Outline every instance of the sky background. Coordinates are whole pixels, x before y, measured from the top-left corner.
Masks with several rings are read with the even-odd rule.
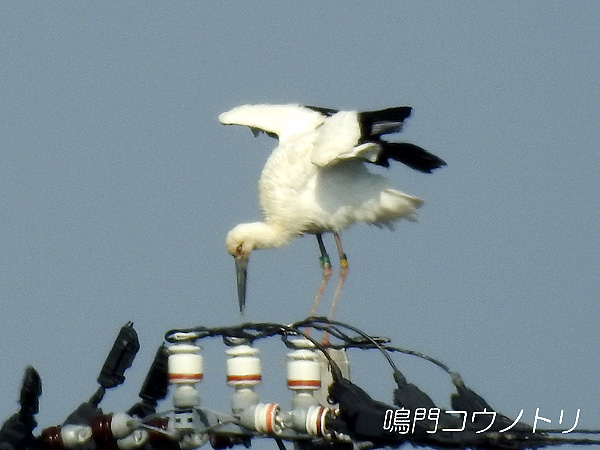
[[[134,403],[151,360],[167,329],[197,325],[218,326],[250,321],[295,322],[307,316],[320,279],[317,242],[309,235],[282,249],[254,253],[250,262],[247,307],[243,320],[238,312],[233,259],[224,250],[224,236],[236,223],[259,220],[257,182],[263,165],[276,142],[264,136],[254,140],[248,129],[219,125],[218,114],[244,103],[301,103],[341,109],[375,109],[405,104],[415,108],[400,139],[420,145],[447,161],[448,166],[428,176],[396,163],[386,172],[395,187],[425,200],[418,223],[400,223],[394,232],[358,224],[342,235],[351,268],[336,317],[372,334],[391,337],[393,344],[431,354],[455,370],[497,410],[532,424],[536,408],[558,428],[569,429],[580,407],[579,428],[600,428],[599,267],[600,10],[597,2],[532,1],[528,2],[372,2],[25,2],[3,1],[0,19],[0,326],[0,421],[17,411],[18,391],[25,366],[32,364],[44,380],[38,429],[61,423],[72,410],[96,391],[96,377],[121,325],[133,320],[142,347],[124,385],[108,393],[102,405],[106,412],[124,411]],[[379,401],[392,402],[391,371],[379,354],[354,351],[349,354],[353,379]],[[203,343],[206,372],[201,388],[204,405],[227,412],[231,390],[224,383],[225,349],[219,339]],[[261,399],[289,406],[290,395],[284,388],[285,348],[279,341],[260,343],[264,372]],[[446,374],[411,357],[395,357],[400,369],[445,408],[452,388]],[[328,307],[334,283],[323,300]],[[333,238],[326,236],[326,242],[333,253]],[[562,408],[565,424],[557,423]]]

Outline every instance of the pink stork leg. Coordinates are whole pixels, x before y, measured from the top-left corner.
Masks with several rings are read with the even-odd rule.
[[[319,305],[323,296],[326,287],[328,282],[331,277],[332,273],[330,259],[326,251],[322,238],[321,233],[316,235],[321,255],[321,257],[319,258],[322,269],[322,280],[316,294],[310,314],[310,316],[315,316]]]
[[[338,251],[340,262],[340,271],[338,284],[335,291],[331,308],[328,317],[329,321],[333,319],[333,315],[341,294],[341,290],[347,275],[349,271],[348,261],[346,255],[343,251],[341,240],[339,234],[334,232],[334,236]]]
[[[348,261],[346,255],[343,251],[340,236],[334,232],[334,236],[338,251],[340,262],[340,268],[339,279],[334,295],[331,308],[328,317],[329,321],[333,320],[333,315],[341,294],[342,286],[349,271]],[[329,333],[325,331],[322,338],[322,344],[326,346],[330,345]]]

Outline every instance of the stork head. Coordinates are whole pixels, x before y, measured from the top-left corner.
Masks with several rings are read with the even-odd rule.
[[[254,248],[254,245],[251,240],[246,239],[239,229],[241,225],[239,225],[229,232],[226,239],[226,246],[227,250],[235,259],[235,263],[238,297],[240,312],[244,312],[246,296],[247,276],[247,268],[250,254]]]
[[[288,242],[293,236],[284,228],[269,223],[259,222],[248,223],[240,224],[233,228],[228,234],[226,238],[226,249],[235,259],[236,276],[238,297],[240,312],[243,313],[245,305],[247,280],[247,270],[250,253],[256,249],[260,249],[280,247]]]

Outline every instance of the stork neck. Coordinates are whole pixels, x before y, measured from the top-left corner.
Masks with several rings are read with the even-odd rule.
[[[287,244],[295,236],[284,228],[278,225],[266,222],[254,222],[243,224],[243,225],[248,236],[251,236],[254,243],[254,249],[265,249],[281,247]]]

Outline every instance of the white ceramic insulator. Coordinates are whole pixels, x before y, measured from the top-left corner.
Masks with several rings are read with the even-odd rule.
[[[195,407],[199,405],[200,401],[200,394],[198,390],[192,385],[185,385],[179,384],[176,388],[173,394],[173,404],[175,408],[180,408],[187,409]]]
[[[318,390],[321,386],[321,375],[319,363],[316,359],[316,355],[313,350],[301,349],[292,351],[288,354],[287,373],[287,384],[289,389],[296,390]]]
[[[256,356],[260,351],[246,344],[230,348],[226,352],[230,357],[227,361],[227,384],[231,386],[245,386],[250,387],[259,384],[262,376],[262,372],[260,359]]]
[[[246,410],[258,404],[259,397],[257,393],[250,387],[236,386],[236,389],[232,396],[231,401],[232,412],[235,416],[239,416]]]
[[[116,413],[112,414],[111,421],[110,425],[112,434],[115,439],[120,439],[125,437],[129,435],[138,425],[138,421],[134,420],[131,416],[123,413]]]
[[[301,338],[293,338],[289,340],[289,343],[293,345],[296,349],[314,349],[315,347],[314,343],[309,340],[309,339],[303,337]]]
[[[188,450],[197,449],[204,445],[209,440],[209,436],[206,434],[191,433],[193,434],[184,434],[181,438],[179,442],[179,447],[183,450]]]
[[[62,426],[60,432],[62,441],[65,448],[70,449],[76,448],[81,446],[87,442],[92,436],[92,432],[91,427],[83,425],[78,425],[68,424]]]
[[[179,344],[169,347],[170,354],[168,360],[168,370],[170,383],[177,384],[185,384],[196,383],[202,380],[203,376],[203,357],[198,353],[201,349],[201,347],[189,344]]]
[[[141,429],[137,429],[130,434],[124,438],[118,440],[117,443],[118,448],[122,450],[129,450],[136,449],[141,447],[148,441],[149,437],[147,430]]]
[[[306,430],[309,435],[319,437],[328,437],[331,435],[327,431],[325,426],[325,422],[326,414],[329,409],[321,406],[314,406],[309,408],[306,417]]]
[[[254,426],[255,430],[261,433],[273,435],[281,434],[282,426],[278,419],[278,416],[280,408],[278,404],[270,403],[265,404],[258,404],[255,409],[254,416]]]

